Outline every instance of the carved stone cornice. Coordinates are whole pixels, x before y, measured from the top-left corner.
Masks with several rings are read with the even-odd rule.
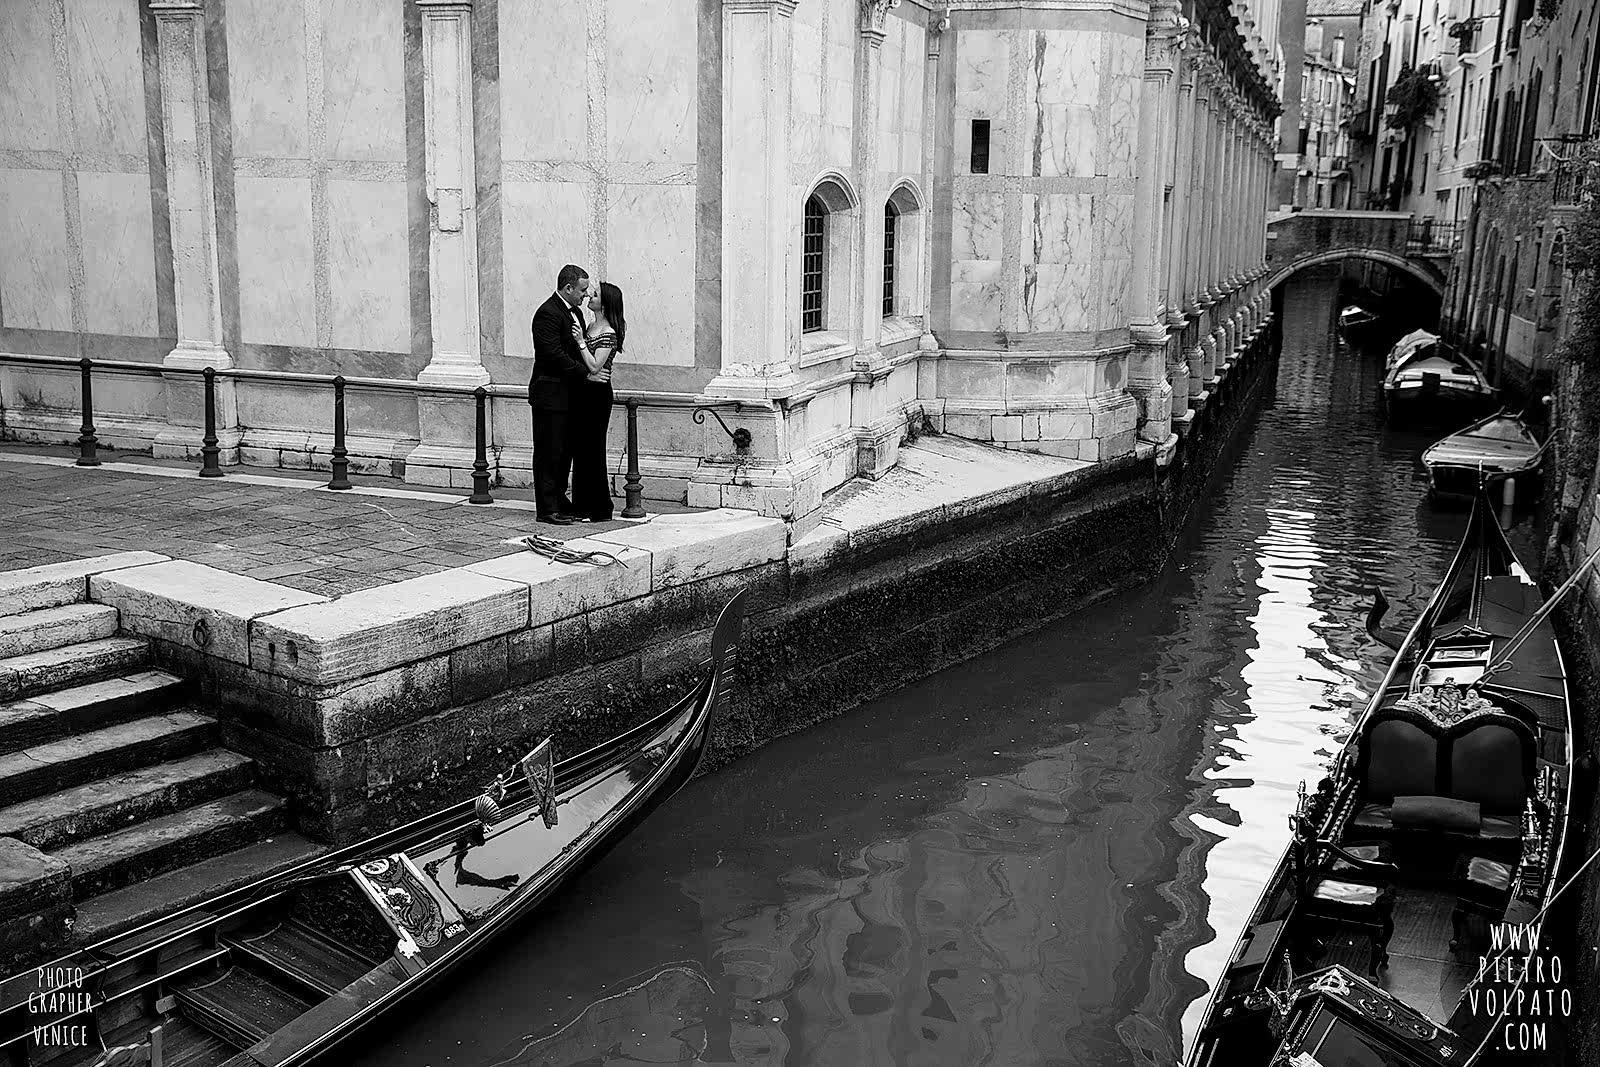
[[[799,0],[723,0],[723,9],[732,12],[757,14],[769,12],[785,17],[792,17]]]
[[[886,35],[885,25],[888,12],[899,5],[900,0],[860,0],[861,17],[860,31],[873,47],[880,46]]]
[[[158,18],[182,18],[203,15],[205,10],[204,0],[152,0],[149,5],[153,15]]]

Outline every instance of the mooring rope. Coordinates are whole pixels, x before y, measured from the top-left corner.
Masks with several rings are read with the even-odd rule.
[[[627,567],[626,563],[612,554],[603,550],[583,551],[568,548],[559,540],[534,535],[521,538],[521,542],[532,551],[555,561],[568,564],[578,564],[583,563],[599,566],[617,564]]]

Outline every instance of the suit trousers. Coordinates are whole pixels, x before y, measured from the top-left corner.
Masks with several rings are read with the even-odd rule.
[[[537,517],[545,518],[563,511],[562,503],[566,493],[566,474],[568,459],[565,438],[569,411],[533,406],[532,413],[534,451],[533,462]]]

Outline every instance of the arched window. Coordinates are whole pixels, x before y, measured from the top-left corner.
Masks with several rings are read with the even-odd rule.
[[[813,335],[802,340],[802,349],[830,348],[843,342],[849,318],[850,297],[848,291],[852,268],[854,216],[858,201],[840,176],[831,176],[820,180],[805,198],[802,215],[800,258],[800,325],[802,335]]]
[[[1566,266],[1565,235],[1564,230],[1557,230],[1551,242],[1546,273],[1545,287],[1546,293],[1559,293],[1562,288]]]
[[[907,184],[901,184],[891,193],[884,206],[883,283],[882,313],[884,317],[910,318],[921,314],[918,291],[921,272],[921,204],[913,188]]]

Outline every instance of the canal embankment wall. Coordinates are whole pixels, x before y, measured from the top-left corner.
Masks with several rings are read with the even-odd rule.
[[[298,830],[340,844],[479,791],[529,745],[549,734],[569,754],[640,720],[692,686],[719,608],[741,587],[750,590],[749,612],[730,712],[713,728],[707,770],[1134,585],[1156,573],[1261,394],[1277,346],[1273,329],[1263,329],[1210,380],[1173,461],[1151,447],[1118,461],[1091,464],[936,437],[908,447],[903,479],[926,478],[926,486],[865,486],[862,497],[801,536],[781,521],[734,510],[654,517],[650,522],[567,542],[569,550],[609,552],[616,562],[598,566],[558,562],[528,551],[331,599],[179,559],[90,577],[89,599],[119,607],[123,628],[150,638],[156,662],[197,682],[201,705],[221,718],[224,744],[255,759],[263,786],[291,797]]]

